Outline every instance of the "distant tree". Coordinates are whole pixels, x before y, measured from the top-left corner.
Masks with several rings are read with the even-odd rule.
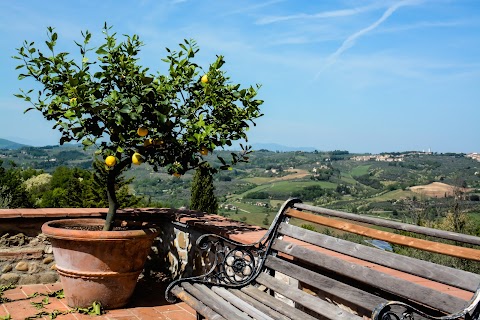
[[[7,200],[7,196],[9,200],[8,204],[9,208],[29,208],[33,207],[33,203],[31,202],[30,197],[23,183],[24,181],[21,174],[22,170],[18,168],[13,164],[11,168],[5,169],[7,168],[2,167],[4,161],[0,160],[0,188],[2,188],[2,193]]]
[[[5,186],[0,186],[0,209],[5,209],[9,208],[12,198],[8,191],[8,188]]]
[[[265,217],[262,222],[262,224],[268,226],[269,224],[269,222],[268,217]]]
[[[472,194],[472,196],[471,194],[469,198],[470,200],[471,201],[480,201],[480,196],[476,194]]]
[[[41,199],[44,193],[50,190],[50,186],[52,177],[49,173],[42,173],[41,174],[33,176],[24,182],[24,186],[29,193],[31,197],[32,201],[35,205],[39,205],[41,203]]]
[[[268,199],[270,195],[268,194],[270,193],[262,191],[259,191],[255,192],[251,192],[245,195],[244,198],[249,199]]]
[[[208,163],[204,163],[199,166],[196,170],[192,183],[191,190],[191,198],[190,207],[191,209],[209,213],[212,214],[216,214],[218,211],[218,202],[216,197],[214,193],[213,176],[210,165]]]

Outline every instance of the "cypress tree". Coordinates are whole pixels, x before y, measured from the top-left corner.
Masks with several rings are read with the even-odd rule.
[[[213,214],[217,214],[218,210],[218,204],[217,199],[214,194],[213,175],[211,171],[211,167],[206,163],[199,166],[196,170],[192,183],[191,190],[191,200],[190,207],[192,210],[196,210]]]

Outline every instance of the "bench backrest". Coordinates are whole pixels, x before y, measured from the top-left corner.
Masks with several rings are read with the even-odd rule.
[[[275,233],[275,239],[272,239],[271,250],[265,262],[265,266],[297,280],[302,287],[337,304],[347,307],[361,315],[370,316],[373,309],[389,300],[401,301],[430,314],[452,313],[463,309],[476,290],[480,282],[480,276],[477,274],[397,254],[359,243],[355,243],[303,228],[297,225],[312,224],[361,235],[368,238],[381,240],[390,243],[476,261],[480,261],[480,250],[453,244],[441,243],[430,238],[435,237],[473,246],[480,244],[480,238],[456,233],[416,226],[388,220],[368,217],[306,205],[292,198],[281,210],[270,230]],[[398,231],[418,234],[422,237],[428,236],[429,240],[397,233]],[[268,287],[267,283],[260,276],[256,281]]]

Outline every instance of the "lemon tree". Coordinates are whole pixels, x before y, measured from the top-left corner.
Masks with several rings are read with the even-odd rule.
[[[255,119],[261,116],[260,107],[263,101],[256,98],[259,85],[244,87],[233,82],[222,69],[225,62],[223,56],[218,56],[204,69],[193,61],[199,49],[194,40],[184,40],[177,50],[166,49],[165,63],[168,71],[164,74],[151,72],[140,64],[138,56],[143,44],[136,34],[119,39],[106,24],[103,29],[104,41],[96,48],[90,47],[91,32],[82,32],[82,41],[76,43],[79,53],[74,55],[57,50],[58,35],[51,26],[47,30],[46,48],[41,50],[32,42],[25,41],[14,58],[21,61],[19,79],[34,79],[40,86],[40,90],[21,90],[16,96],[32,104],[26,111],[37,110],[54,123],[53,127],[61,132],[60,144],[72,141],[80,142],[86,147],[95,146],[97,157],[102,157],[108,169],[107,189],[109,209],[104,230],[110,230],[118,205],[115,193],[115,180],[118,175],[133,164],[147,163],[153,166],[154,170],[163,167],[172,175],[179,176],[205,162],[203,157],[215,148],[231,145],[234,140],[247,139],[246,132]],[[242,152],[232,154],[232,159],[219,158],[222,165],[211,170],[226,169],[238,162],[248,160],[249,146],[242,147]]]

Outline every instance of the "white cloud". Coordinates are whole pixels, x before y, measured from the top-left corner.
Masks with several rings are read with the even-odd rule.
[[[272,0],[265,2],[256,4],[251,6],[245,7],[231,11],[225,14],[226,15],[230,15],[248,12],[256,10],[282,2],[286,1],[284,0]]]
[[[285,21],[301,19],[321,19],[341,17],[351,16],[356,15],[383,7],[384,3],[378,2],[370,5],[359,7],[347,9],[334,10],[321,12],[314,14],[306,14],[304,13],[292,15],[278,16],[268,16],[258,19],[255,23],[262,25],[275,23]]]
[[[460,20],[455,20],[453,21],[425,21],[387,28],[383,28],[382,30],[376,30],[377,33],[389,33],[409,31],[417,29],[430,28],[446,28],[463,27],[477,25],[479,24],[478,21]]]
[[[342,54],[354,45],[359,38],[374,30],[389,18],[395,11],[404,6],[417,5],[423,1],[419,0],[406,0],[402,1],[396,2],[387,8],[387,9],[380,18],[370,25],[350,35],[335,52],[328,57],[326,65],[318,72],[315,78],[318,78],[323,71],[330,66],[333,65]]]

